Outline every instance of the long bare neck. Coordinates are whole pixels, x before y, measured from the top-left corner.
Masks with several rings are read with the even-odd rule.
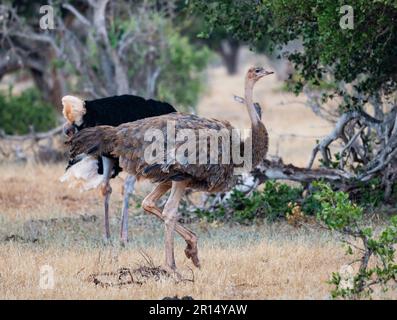
[[[254,105],[253,98],[253,89],[255,82],[247,78],[245,85],[245,100],[246,106],[251,122],[252,129],[251,133],[252,141],[252,164],[254,168],[256,166],[263,161],[267,153],[268,149],[268,134],[265,126],[260,119]]]
[[[255,109],[253,99],[253,88],[255,83],[251,80],[247,78],[245,82],[245,97],[246,107],[251,121],[251,125],[254,127],[258,125],[260,121],[259,117]]]

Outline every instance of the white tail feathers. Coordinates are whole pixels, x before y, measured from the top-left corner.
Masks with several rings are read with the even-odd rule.
[[[81,99],[77,97],[69,95],[62,97],[63,113],[64,117],[69,121],[78,125],[81,125],[83,121],[83,117],[86,112],[85,104],[84,100]]]
[[[102,176],[97,173],[98,168],[98,164],[97,159],[90,156],[87,156],[69,168],[66,172],[60,179],[61,182],[69,182],[69,188],[78,188],[81,192],[97,188],[103,180],[103,176]]]

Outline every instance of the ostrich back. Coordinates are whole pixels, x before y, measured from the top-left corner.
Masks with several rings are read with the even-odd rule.
[[[236,177],[234,173],[234,166],[231,160],[226,162],[223,158],[222,146],[232,146],[231,137],[232,127],[229,122],[202,118],[195,115],[180,113],[173,113],[166,115],[144,119],[121,125],[117,127],[101,126],[86,129],[76,134],[72,141],[72,153],[79,153],[84,152],[90,154],[99,155],[104,152],[109,152],[113,155],[120,158],[120,166],[127,172],[134,175],[139,179],[148,179],[154,182],[177,181],[188,181],[188,187],[198,190],[214,192],[230,189],[236,182]],[[211,131],[213,136],[220,132],[227,133],[230,144],[222,144],[222,139],[220,135],[215,135],[218,142],[218,152],[215,158],[218,161],[210,161],[210,144],[214,142],[209,137]],[[192,140],[178,140],[178,134],[187,129],[195,136],[193,143],[196,148],[190,149],[188,145],[192,146]],[[149,152],[154,145],[154,140],[158,140],[158,146],[162,146],[163,153]],[[151,138],[153,133],[159,134],[164,140]],[[148,161],[148,154],[155,155],[152,159]],[[177,139],[175,139],[175,133],[168,128],[175,128]],[[175,159],[176,154],[182,155],[185,157]],[[207,150],[203,149],[203,145],[207,145]]]

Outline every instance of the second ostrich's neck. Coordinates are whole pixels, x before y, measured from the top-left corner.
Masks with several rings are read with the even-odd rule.
[[[265,126],[260,119],[255,109],[253,99],[253,92],[254,82],[247,79],[245,86],[245,99],[247,110],[251,121],[251,125],[252,149],[252,164],[255,168],[265,157],[267,153],[268,147],[268,134]]]

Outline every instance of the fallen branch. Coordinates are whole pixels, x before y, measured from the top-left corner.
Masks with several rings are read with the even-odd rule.
[[[61,161],[65,158],[61,147],[57,148],[53,146],[57,143],[53,143],[61,136],[62,130],[62,126],[59,126],[46,132],[35,133],[33,126],[30,129],[30,133],[25,135],[9,135],[0,129],[0,155],[8,160],[19,162],[25,162],[31,160],[44,163]]]
[[[353,175],[342,170],[321,168],[317,169],[305,168],[300,168],[290,164],[283,164],[282,160],[274,161],[265,160],[263,163],[252,171],[252,175],[262,183],[268,179],[279,180],[288,180],[303,183],[309,183],[316,180],[324,180],[334,182],[346,182],[354,177]]]
[[[63,125],[57,127],[46,132],[40,133],[36,133],[32,128],[30,133],[25,135],[9,135],[5,133],[1,128],[0,130],[0,139],[3,139],[13,141],[23,141],[33,139],[37,141],[40,140],[51,138],[57,135],[61,134]]]

